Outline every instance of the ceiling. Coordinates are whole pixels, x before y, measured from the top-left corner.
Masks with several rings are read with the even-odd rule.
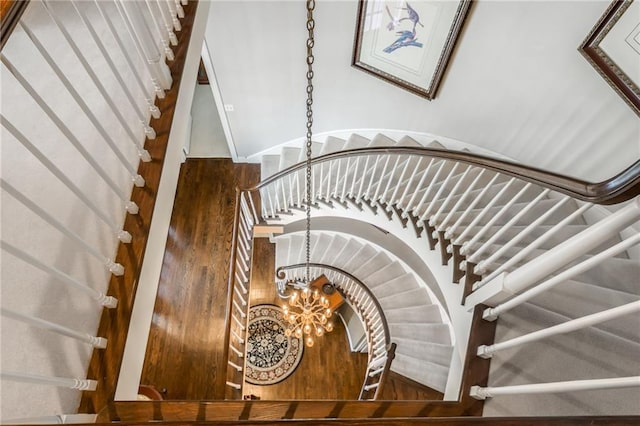
[[[620,171],[640,158],[640,119],[580,54],[577,48],[607,7],[610,1],[532,1],[479,1],[473,6],[436,98],[429,101],[351,67],[357,8],[357,1],[318,1],[316,7],[314,103],[314,133],[341,129],[380,128],[426,132],[460,140],[507,156],[526,164],[594,181],[606,178]],[[239,157],[246,157],[303,135],[305,131],[306,10],[303,1],[213,1],[210,7],[208,24],[205,36],[223,104],[233,104],[234,112],[226,112],[234,145]]]

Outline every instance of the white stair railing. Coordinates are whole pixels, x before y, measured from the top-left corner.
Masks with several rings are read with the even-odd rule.
[[[138,206],[129,197],[134,187],[145,187],[145,179],[138,171],[139,161],[152,161],[144,143],[157,135],[149,120],[160,117],[160,111],[154,101],[173,85],[169,69],[164,60],[173,56],[168,47],[159,53],[158,45],[177,42],[172,23],[179,27],[178,8],[164,0],[147,0],[145,10],[132,2],[116,0],[62,3],[48,0],[32,0],[15,18],[14,32],[4,39],[0,55],[3,71],[2,90],[5,103],[0,121],[2,125],[3,155],[11,159],[11,167],[4,167],[0,186],[7,202],[3,207],[3,231],[2,250],[11,256],[3,256],[3,303],[12,303],[13,310],[3,304],[2,312],[7,324],[13,321],[72,338],[98,349],[106,348],[106,339],[81,330],[64,326],[58,319],[39,315],[42,308],[24,312],[19,305],[31,306],[40,298],[26,291],[29,301],[19,301],[26,285],[46,296],[47,305],[61,303],[50,296],[57,292],[73,310],[86,294],[100,303],[100,309],[74,311],[60,310],[59,315],[78,315],[78,324],[96,324],[103,308],[116,309],[118,300],[105,294],[110,275],[104,273],[102,264],[113,276],[123,276],[125,268],[114,259],[118,243],[131,243],[134,237],[123,228],[127,214],[138,214]],[[16,371],[2,371],[2,380],[70,387],[79,390],[96,390],[96,380],[62,378]],[[3,346],[27,347],[37,336],[22,332],[4,341]],[[11,412],[14,405],[3,400],[3,417],[23,422]],[[68,293],[47,290],[58,282],[68,287]],[[70,359],[77,359],[77,351],[70,350]],[[145,27],[150,24],[159,30],[154,33]],[[37,246],[38,239],[45,241],[44,248]],[[11,360],[9,369],[21,364]],[[51,413],[32,413],[47,416]]]
[[[602,379],[580,380],[546,383],[522,385],[498,387],[490,387],[472,386],[470,394],[473,398],[480,399],[484,399],[501,395],[534,394],[543,393],[557,393],[583,391],[636,387],[640,387],[640,376],[625,377]]]
[[[244,384],[245,346],[248,330],[248,314],[250,307],[248,303],[249,298],[253,241],[253,227],[258,223],[258,219],[253,199],[249,194],[238,191],[236,198],[236,213],[232,242],[228,299],[228,332],[226,336],[227,362],[230,368],[227,368],[226,399],[241,399]]]

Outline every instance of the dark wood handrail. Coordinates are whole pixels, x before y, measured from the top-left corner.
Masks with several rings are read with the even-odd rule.
[[[309,267],[323,268],[328,269],[343,275],[353,281],[361,287],[373,301],[380,315],[385,337],[385,345],[390,346],[390,333],[386,317],[382,308],[377,299],[368,287],[360,280],[351,274],[337,267],[330,265],[319,263],[309,263]],[[280,279],[285,279],[286,275],[284,271],[306,267],[306,263],[301,264],[288,265],[279,267],[276,271],[276,276]]]
[[[2,0],[0,3],[0,50],[2,49],[9,38],[24,12],[29,4],[29,0]]]
[[[330,424],[334,426],[381,426],[385,425],[402,426],[422,425],[445,426],[462,426],[470,424],[476,424],[498,426],[625,426],[636,424],[640,421],[640,416],[605,416],[589,417],[584,416],[580,417],[466,417],[432,418],[427,417],[415,418],[398,417],[387,419],[367,419],[357,418],[334,420],[332,419]],[[299,420],[277,419],[279,420],[225,420],[212,422],[202,421],[190,421],[180,420],[179,423],[168,421],[156,421],[155,424],[162,425],[191,425],[195,426],[210,425],[234,425],[257,426],[280,424],[292,426],[305,425],[318,426],[327,425],[327,419]],[[137,422],[119,422],[123,425],[140,426],[147,425],[149,423]]]
[[[528,166],[473,153],[418,147],[369,147],[340,151],[323,155],[312,159],[312,165],[347,157],[363,156],[381,154],[410,155],[425,156],[455,161],[487,169],[520,179],[565,194],[582,201],[606,205],[615,204],[630,200],[640,194],[640,159],[620,173],[606,180],[594,183]],[[247,191],[256,191],[285,176],[301,170],[306,166],[306,161],[291,166],[269,177],[256,185],[241,189]]]
[[[375,391],[373,400],[378,400],[383,391],[385,384],[387,378],[391,367],[392,362],[395,357],[395,352],[397,347],[396,343],[391,343],[387,349],[387,357],[384,368],[380,376],[379,380],[379,384]]]

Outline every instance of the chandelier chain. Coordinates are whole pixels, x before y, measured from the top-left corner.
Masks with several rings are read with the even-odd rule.
[[[307,43],[306,41],[307,55],[306,57],[307,69],[306,75],[307,81],[306,93],[307,91],[306,110],[307,121],[306,126],[307,129],[306,134],[306,273],[305,278],[307,285],[310,284],[310,254],[311,224],[311,189],[312,173],[311,166],[312,148],[313,102],[313,78],[314,74],[313,67],[314,57],[313,53],[315,20],[314,21],[313,13],[315,6],[315,0],[307,0],[306,4],[307,12],[307,20],[306,25],[308,33]]]

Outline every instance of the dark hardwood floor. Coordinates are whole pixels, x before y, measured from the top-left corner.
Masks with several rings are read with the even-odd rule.
[[[260,165],[234,164],[228,159],[189,159],[182,165],[173,212],[140,384],[155,386],[159,390],[166,390],[164,398],[168,400],[211,400],[224,398],[225,369],[224,346],[225,309],[236,186],[248,186],[259,181]],[[281,383],[265,386],[247,384],[243,393],[256,395],[263,400],[318,399],[352,400],[358,398],[366,370],[367,354],[350,352],[345,327],[339,319],[334,318],[335,330],[317,341],[313,348],[306,348],[302,360],[294,373]],[[282,304],[275,291],[275,246],[265,238],[254,239],[250,293],[250,304]],[[383,399],[442,399],[441,394],[391,375]]]
[[[225,377],[223,349],[226,294],[236,186],[253,184],[259,181],[259,165],[235,164],[226,159],[189,159],[182,165],[158,291],[141,380],[141,384],[153,385],[158,389],[166,389],[165,399],[205,400],[218,398],[214,390],[223,388]]]
[[[152,385],[160,390],[166,389],[165,399],[206,400],[223,398],[215,389],[224,378],[225,361],[223,357],[224,321],[230,243],[234,210],[235,185],[247,185],[259,181],[259,165],[235,165],[229,160],[190,160],[182,165],[174,207],[142,375],[141,384]],[[318,341],[313,348],[306,349],[300,364],[294,373],[281,383],[268,386],[248,385],[244,393],[256,395],[263,399],[357,399],[366,369],[367,354],[350,353],[345,330],[341,322],[336,318],[334,331]],[[255,240],[250,305],[265,303],[279,304],[274,285],[274,245],[263,238]]]

